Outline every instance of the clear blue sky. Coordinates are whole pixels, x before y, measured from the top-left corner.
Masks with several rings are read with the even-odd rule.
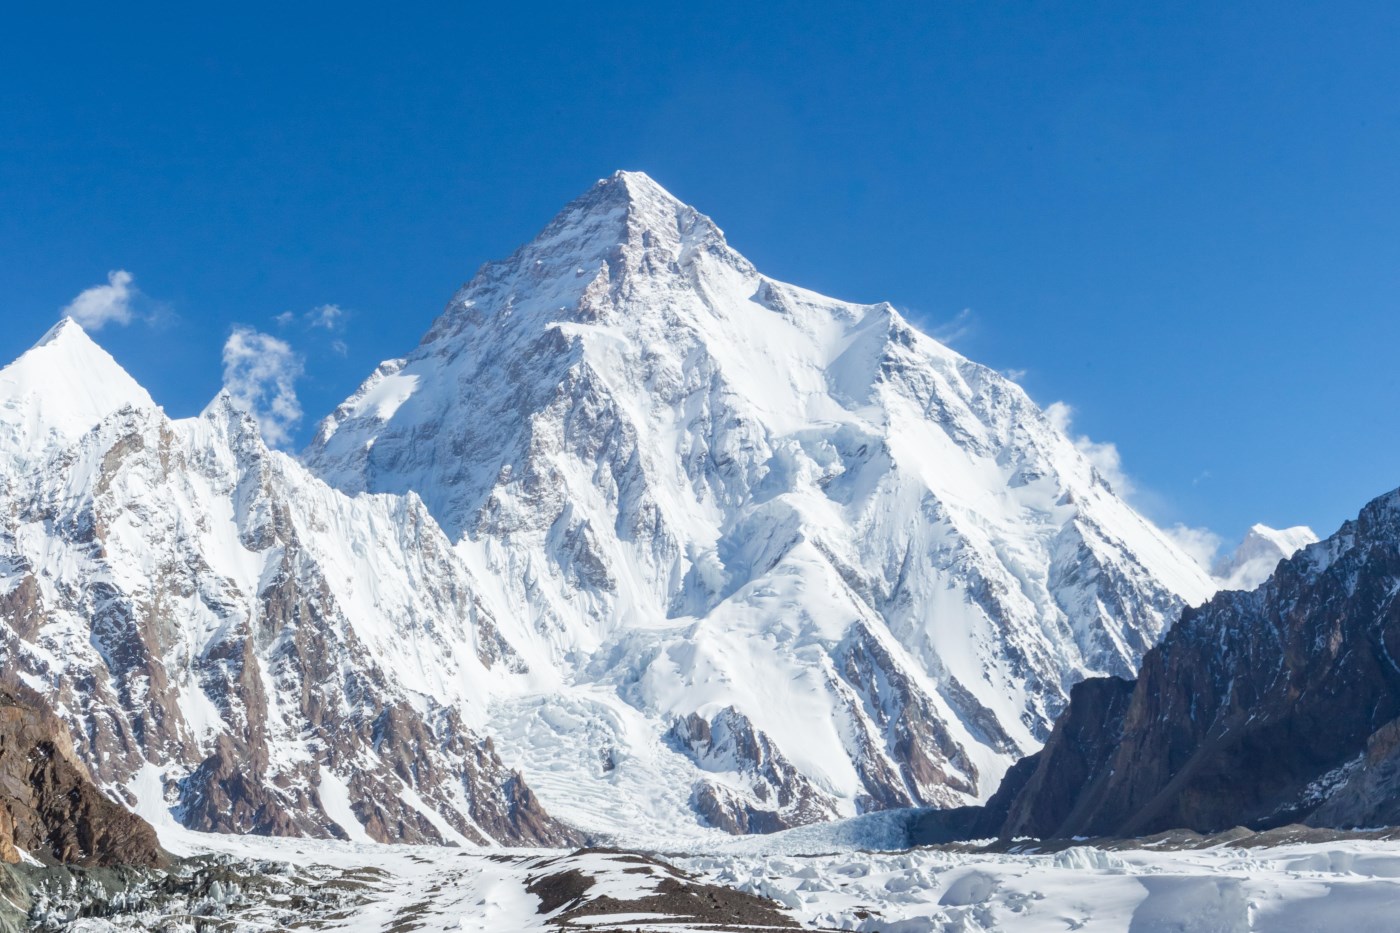
[[[136,276],[138,320],[96,335],[174,416],[194,413],[220,388],[220,349],[236,323],[279,334],[305,356],[299,439],[380,360],[409,351],[456,287],[484,261],[510,253],[570,198],[616,168],[641,168],[721,223],[733,244],[771,275],[850,300],[890,300],[932,329],[971,309],[955,345],[971,357],[1021,376],[1034,398],[1074,405],[1076,431],[1116,443],[1152,517],[1239,535],[1250,522],[1309,523],[1325,534],[1372,496],[1400,484],[1400,4],[1388,3],[752,3],[199,5],[10,5],[0,35],[0,358],[11,359],[36,339],[76,293],[122,268]],[[273,320],[329,303],[350,311],[340,332]]]

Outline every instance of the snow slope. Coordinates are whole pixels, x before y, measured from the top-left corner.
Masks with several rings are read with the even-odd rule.
[[[0,371],[0,466],[0,476],[9,477],[42,459],[48,452],[77,438],[105,416],[127,405],[139,409],[156,408],[148,393],[131,378],[109,354],[91,341],[76,322],[65,317],[41,338],[35,346],[15,362]]]
[[[1123,500],[1017,385],[918,332],[889,304],[853,305],[768,279],[729,246],[715,224],[637,172],[605,178],[508,259],[488,264],[459,292],[410,356],[385,363],[321,425],[303,460],[341,490],[418,494],[452,539],[507,633],[533,668],[558,671],[556,690],[494,707],[490,728],[554,810],[589,829],[667,827],[633,810],[632,788],[677,788],[703,822],[737,832],[760,831],[896,805],[964,803],[988,794],[1010,761],[1041,743],[1071,684],[1092,672],[1128,675],[1184,604],[1202,602],[1215,588],[1208,576]]]

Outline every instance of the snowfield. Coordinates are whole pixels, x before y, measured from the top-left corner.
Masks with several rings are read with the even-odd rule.
[[[167,824],[161,828],[163,842],[178,854],[292,863],[311,902],[322,889],[349,891],[337,908],[315,917],[315,929],[353,931],[488,931],[502,933],[580,929],[620,931],[754,929],[850,930],[889,933],[973,933],[980,931],[1123,933],[1325,933],[1390,933],[1400,928],[1400,842],[1362,839],[1249,848],[1226,844],[1192,851],[1145,847],[1113,850],[1079,846],[1052,853],[974,853],[939,850],[871,851],[852,844],[894,843],[903,833],[895,813],[876,817],[803,828],[762,838],[718,840],[706,850],[662,857],[603,851],[430,847],[198,834]],[[783,920],[760,925],[699,923],[664,910],[632,910],[626,905],[656,895],[671,878],[702,887],[720,886],[774,901]],[[543,911],[538,882],[573,872],[591,880],[581,898]],[[282,928],[256,911],[229,916],[241,932]],[[65,929],[90,932],[140,928],[119,919],[82,921]]]

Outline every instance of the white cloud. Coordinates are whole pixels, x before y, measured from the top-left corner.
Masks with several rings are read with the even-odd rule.
[[[324,304],[310,310],[305,316],[309,326],[321,328],[334,331],[343,326],[343,322],[346,312],[336,304]]]
[[[1057,401],[1046,407],[1045,414],[1055,428],[1069,438],[1075,446],[1110,484],[1117,493],[1143,512],[1160,511],[1149,507],[1157,498],[1139,488],[1124,471],[1121,454],[1112,442],[1096,442],[1084,435],[1072,431],[1074,410],[1068,403]],[[1218,534],[1205,527],[1191,527],[1178,523],[1171,527],[1161,529],[1163,534],[1207,573],[1214,574],[1216,561],[1224,541]]]
[[[276,315],[274,319],[279,327],[287,327],[300,320],[306,329],[322,329],[332,332],[342,331],[348,314],[346,310],[333,302],[320,305],[300,314],[289,310]]]
[[[1164,534],[1203,569],[1213,574],[1217,556],[1224,542],[1222,538],[1208,528],[1193,528],[1180,524],[1162,530]]]
[[[1097,442],[1084,435],[1077,435],[1072,432],[1073,407],[1058,400],[1047,407],[1044,412],[1056,429],[1068,436],[1078,449],[1120,496],[1130,498],[1136,491],[1136,486],[1123,469],[1121,454],[1113,442]]]
[[[95,331],[110,323],[124,325],[130,323],[133,315],[131,302],[137,291],[131,286],[135,278],[126,270],[115,270],[108,273],[108,284],[95,286],[84,290],[63,309],[61,314],[70,317],[84,328]]]
[[[1024,368],[1008,368],[1001,373],[1008,379],[1014,382],[1020,383],[1028,374],[1028,370]]]
[[[301,376],[303,368],[302,360],[285,341],[246,326],[235,326],[223,349],[224,385],[236,402],[255,417],[268,444],[279,447],[290,440],[292,430],[302,418],[302,410],[295,391],[295,382]]]

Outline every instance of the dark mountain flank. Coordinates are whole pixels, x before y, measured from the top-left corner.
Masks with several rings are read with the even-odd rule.
[[[1215,832],[1238,826],[1267,829],[1294,822],[1338,828],[1400,823],[1400,573],[1400,495],[1399,491],[1375,499],[1333,536],[1280,563],[1273,576],[1253,592],[1223,592],[1201,607],[1187,610],[1159,646],[1147,652],[1137,681],[1098,677],[1076,686],[1044,749],[1014,767],[988,806],[927,815],[917,835],[926,843],[979,836],[1056,838],[1142,835],[1173,829]]]
[[[20,688],[0,689],[0,862],[13,864],[21,861],[20,849],[37,859],[87,867],[129,866],[155,867],[167,864],[168,858],[160,847],[154,829],[142,819],[104,796],[88,777],[87,770],[76,757],[66,728],[38,699]]]

